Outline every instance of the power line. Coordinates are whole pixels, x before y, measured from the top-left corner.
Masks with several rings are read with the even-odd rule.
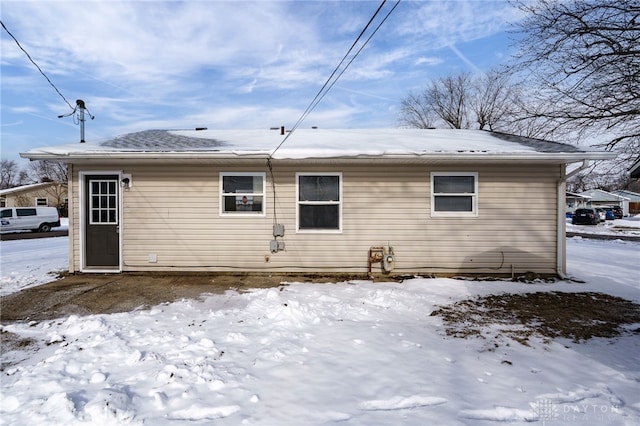
[[[336,77],[338,71],[353,50],[385,4],[387,0],[383,0],[378,8],[368,22],[339,63],[321,88],[297,121],[278,146],[270,153],[269,157],[272,157],[275,153],[285,142],[288,138],[299,126],[314,109],[343,74],[346,70],[361,52],[382,25],[399,4],[401,0],[397,0],[395,4],[377,26],[372,33],[366,40]]]
[[[66,102],[70,109],[74,110],[74,107],[70,103],[63,95],[32,58],[28,52],[24,49],[16,38],[7,28],[4,23],[0,19],[0,23],[5,31],[11,36],[19,48],[25,53],[28,58],[54,89],[60,96]]]
[[[398,0],[391,10],[387,14],[383,19],[378,25],[372,33],[362,45],[351,59],[338,75],[331,83],[327,89],[318,99],[315,103],[314,108],[324,97],[328,92],[335,84],[338,80],[343,74],[364,48],[393,11],[399,4],[400,0]],[[302,118],[301,118],[300,122],[308,116],[311,111],[310,111]]]

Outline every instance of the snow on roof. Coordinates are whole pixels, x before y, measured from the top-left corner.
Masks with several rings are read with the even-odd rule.
[[[6,189],[0,190],[0,196],[2,196],[10,194],[19,192],[32,190],[52,185],[57,185],[57,182],[43,182],[39,183],[32,184],[19,186]]]
[[[38,148],[20,155],[32,159],[43,159],[128,157],[135,158],[179,157],[184,159],[190,152],[194,158],[253,156],[270,156],[275,159],[340,158],[368,157],[385,158],[397,156],[434,157],[471,155],[480,157],[507,156],[544,158],[569,157],[574,161],[585,159],[600,159],[613,158],[611,153],[587,151],[565,144],[478,130],[444,129],[299,129],[282,136],[279,130],[148,130],[120,136],[107,141]]]
[[[620,196],[625,197],[631,201],[632,202],[640,202],[640,194],[632,191],[624,190],[615,190],[617,191],[613,191],[613,193]]]
[[[590,196],[592,200],[590,201],[601,202],[618,202],[622,200],[628,200],[628,198],[623,196],[608,192],[603,190],[597,189],[588,190],[581,193],[579,195]]]
[[[592,197],[587,195],[583,195],[570,192],[566,192],[565,196],[567,197],[565,198],[578,198],[591,199]]]

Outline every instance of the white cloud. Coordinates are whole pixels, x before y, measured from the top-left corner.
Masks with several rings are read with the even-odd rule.
[[[35,114],[40,112],[37,108],[30,106],[15,106],[10,108],[11,112],[18,114]]]
[[[414,63],[416,65],[422,65],[424,64],[434,66],[443,63],[443,59],[438,57],[427,57],[421,56],[416,59]]]
[[[405,36],[412,36],[421,46],[425,51],[439,49],[449,45],[479,39],[505,30],[510,22],[514,22],[519,19],[519,12],[507,2],[502,0],[460,0],[456,1],[426,1],[410,3],[411,8],[405,11],[403,25],[396,28],[399,34]]]
[[[466,57],[455,45],[452,44],[448,46],[455,54],[458,58],[459,58],[466,64],[477,74],[482,74],[482,72],[480,68]]]
[[[87,138],[104,137],[147,128],[177,128],[201,126],[226,128],[237,127],[259,128],[294,124],[347,51],[380,3],[375,1],[117,1],[84,1],[11,1],[2,3],[2,20],[73,106],[75,99],[83,99],[96,120],[87,123]],[[309,125],[344,127],[393,125],[401,97],[420,86],[452,61],[469,61],[461,66],[474,66],[463,43],[503,31],[514,10],[505,1],[436,1],[402,2],[309,118]],[[23,122],[22,131],[37,147],[45,137],[76,140],[72,119],[59,120],[55,117],[70,110],[7,35],[2,36],[2,72],[3,122]],[[449,50],[450,45],[458,48],[458,58]],[[394,4],[387,2],[383,15]],[[2,143],[11,144],[12,136]]]

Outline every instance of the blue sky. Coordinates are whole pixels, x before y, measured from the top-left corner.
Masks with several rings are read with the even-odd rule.
[[[372,16],[382,1],[115,1],[2,1],[0,12],[4,24],[72,105],[81,98],[95,119],[86,121],[85,140],[96,141],[135,131],[150,129],[185,129],[199,127],[230,129],[293,126]],[[431,78],[461,72],[481,73],[506,61],[512,50],[509,29],[521,16],[506,1],[472,0],[408,1],[403,0],[301,127],[344,128],[397,127],[401,99],[411,92],[419,92]],[[72,111],[5,31],[1,29],[1,158],[21,162],[17,153],[36,147],[79,142],[80,132],[72,117],[58,118]],[[388,0],[380,13],[383,17],[396,2]]]

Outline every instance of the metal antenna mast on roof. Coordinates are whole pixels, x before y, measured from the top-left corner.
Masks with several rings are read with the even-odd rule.
[[[76,99],[76,106],[72,112],[66,115],[59,115],[58,118],[67,117],[77,113],[77,118],[78,122],[75,124],[80,124],[80,132],[81,130],[80,139],[80,143],[85,143],[85,133],[84,129],[85,117],[85,109],[87,113],[92,120],[96,117],[91,115],[85,105],[84,101],[80,99]]]

